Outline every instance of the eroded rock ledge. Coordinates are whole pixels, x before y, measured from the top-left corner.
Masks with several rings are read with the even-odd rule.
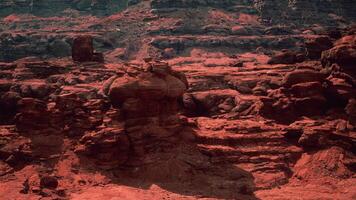
[[[110,82],[108,94],[109,98],[114,107],[107,112],[111,113],[112,118],[107,119],[106,124],[101,126],[99,132],[90,132],[84,135],[81,140],[83,152],[97,159],[101,164],[114,163],[109,167],[118,167],[114,164],[142,165],[142,162],[153,162],[146,159],[146,154],[158,151],[165,151],[175,146],[181,138],[180,133],[184,127],[185,122],[179,115],[178,99],[181,98],[187,88],[186,81],[184,74],[172,71],[166,63],[150,63],[150,68],[146,71],[136,71],[117,78]]]

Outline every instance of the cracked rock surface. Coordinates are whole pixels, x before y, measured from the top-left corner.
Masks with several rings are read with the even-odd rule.
[[[356,199],[356,182],[356,47],[355,8],[353,1],[257,0],[156,0],[144,1],[101,0],[29,1],[8,0],[0,2],[0,200],[55,199],[93,200],[102,199],[221,199],[262,200],[289,199],[293,200]]]

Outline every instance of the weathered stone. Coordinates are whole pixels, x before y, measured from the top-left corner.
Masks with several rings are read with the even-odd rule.
[[[293,52],[282,52],[273,56],[268,62],[268,64],[293,64],[298,62],[302,62],[303,60],[299,55]]]
[[[322,52],[329,49],[333,46],[332,42],[329,37],[325,36],[321,36],[319,37],[313,38],[306,41],[305,43],[307,54],[307,56],[311,59],[319,59],[321,56]]]
[[[286,87],[290,87],[295,84],[309,82],[322,82],[325,80],[326,76],[326,74],[321,73],[321,72],[309,70],[295,70],[285,75],[285,76],[282,82],[282,85]]]
[[[290,89],[291,93],[296,97],[306,97],[316,95],[323,95],[324,93],[324,89],[321,83],[319,82],[308,82],[304,83],[294,84]]]
[[[348,45],[338,45],[340,46],[336,46],[329,50],[323,52],[321,60],[323,65],[326,66],[330,66],[334,63],[335,63],[344,68],[351,68],[355,67],[353,66],[356,61],[356,46]]]
[[[78,36],[78,37],[74,39],[72,49],[72,57],[73,61],[80,62],[84,62],[93,61],[94,52],[93,43],[93,39],[91,36],[87,35],[81,35],[83,36]]]
[[[123,164],[127,162],[129,158],[130,150],[130,143],[129,138],[123,129],[106,128],[96,132],[88,132],[81,138],[80,142],[83,146],[79,146],[76,150],[77,153],[81,153],[96,159],[96,164],[104,168],[115,167]]]

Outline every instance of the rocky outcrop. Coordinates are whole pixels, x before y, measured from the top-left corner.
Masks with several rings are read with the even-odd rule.
[[[51,112],[47,106],[46,102],[39,100],[31,98],[24,98],[19,101],[19,112],[16,116],[15,121],[16,127],[21,135],[29,137],[31,140],[31,145],[32,155],[37,158],[48,158],[60,152],[63,140],[61,122],[61,118],[53,112]],[[35,121],[37,123],[32,123]]]
[[[331,68],[332,72],[332,76],[330,77],[331,85],[330,95],[334,97],[338,95],[338,99],[345,104],[347,103],[349,99],[355,98],[356,74],[355,66],[354,64],[356,60],[356,56],[355,35],[346,36],[336,42],[333,48],[322,53],[321,62],[326,69]]]
[[[303,179],[318,179],[322,176],[330,176],[343,178],[350,177],[353,172],[349,170],[351,169],[349,165],[352,161],[352,156],[348,152],[343,149],[339,147],[334,146],[330,148],[316,153],[310,154],[303,154],[301,159],[298,162],[295,167],[296,172],[295,174],[298,178]]]
[[[294,85],[297,84],[308,82],[320,82],[324,81],[327,76],[328,75],[321,72],[310,70],[296,70],[287,74],[286,74],[282,81],[282,85],[287,88],[289,88]]]
[[[197,92],[184,94],[183,99],[183,104],[186,109],[187,114],[193,115],[204,116],[211,116],[219,114],[231,112],[236,106],[238,100],[236,98],[237,92],[233,90],[227,90],[225,91],[217,91],[201,92]]]
[[[324,49],[330,50],[324,50],[321,54],[321,62],[324,68],[323,70],[318,69],[314,70],[296,70],[285,75],[281,83],[282,88],[269,93],[269,97],[260,99],[263,101],[260,111],[262,115],[271,117],[280,120],[285,120],[291,122],[300,116],[311,116],[323,114],[329,105],[336,106],[340,106],[344,107],[348,104],[350,108],[351,103],[355,97],[355,91],[356,76],[354,63],[356,62],[355,40],[353,35],[342,38],[335,42],[334,47],[329,47],[330,39],[321,40],[320,38],[308,43],[307,48],[309,52],[312,44],[318,46],[323,44],[327,44]],[[317,54],[313,55],[318,58],[320,49]],[[278,116],[290,116],[281,118]]]
[[[94,50],[93,45],[93,40],[91,36],[80,36],[76,38],[75,38],[73,42],[72,51],[72,57],[73,61],[81,62],[85,62],[92,61],[93,59]]]
[[[113,198],[156,199],[194,199],[198,198],[225,199],[291,199],[302,196],[306,199],[351,198],[354,193],[355,154],[355,88],[353,63],[344,61],[346,51],[332,50],[342,46],[354,46],[353,29],[345,30],[338,28],[351,21],[343,11],[337,1],[252,1],[178,0],[130,1],[131,8],[108,17],[84,15],[102,10],[109,13],[104,7],[114,1],[75,1],[75,10],[67,10],[59,16],[46,18],[30,15],[19,15],[21,9],[1,21],[0,58],[12,62],[0,64],[0,195],[8,199],[109,199]],[[29,57],[12,61],[30,55],[43,58]],[[70,58],[72,46],[74,59]],[[104,53],[95,54],[94,49]],[[335,6],[335,10],[330,10],[329,6]]]
[[[185,121],[178,115],[179,109],[179,100],[187,88],[188,83],[183,73],[172,71],[167,63],[153,62],[146,63],[147,70],[138,69],[133,73],[124,73],[113,79],[104,91],[108,96],[108,100],[97,90],[89,90],[87,85],[81,87],[76,83],[62,82],[60,78],[62,71],[42,69],[40,62],[24,61],[19,62],[22,67],[31,65],[36,66],[36,78],[47,78],[51,84],[57,85],[57,90],[53,90],[40,96],[28,96],[21,90],[12,99],[10,90],[12,86],[3,88],[2,103],[7,105],[7,109],[15,114],[14,121],[16,129],[20,136],[29,138],[31,142],[30,157],[37,159],[49,159],[56,158],[61,151],[65,138],[81,138],[76,149],[76,153],[93,158],[97,166],[107,169],[114,168],[121,165],[140,165],[144,162],[148,162],[146,155],[155,152],[159,149],[169,150],[169,148],[179,142],[181,137],[179,133],[183,130]],[[97,81],[97,77],[87,82]],[[24,84],[19,82],[21,89]],[[96,70],[92,66],[90,70]],[[68,85],[78,85],[77,87]],[[115,108],[111,107],[111,103]]]
[[[331,49],[322,53],[322,57],[321,60],[324,66],[326,65],[331,66],[332,64],[336,64],[343,68],[354,68],[354,64],[356,61],[356,35],[351,35],[353,36],[346,36],[335,43],[336,45]],[[350,69],[354,72],[355,70]]]
[[[106,128],[99,131],[94,131],[86,133],[80,140],[81,146],[77,147],[76,152],[81,153],[91,158],[95,158],[97,166],[106,169],[110,169],[127,163],[131,156],[130,151],[130,141],[124,129],[112,128]]]
[[[262,106],[259,111],[262,115],[276,119],[282,122],[292,122],[301,116],[310,116],[321,115],[325,113],[329,102],[335,101],[329,98],[328,93],[332,89],[327,86],[327,74],[316,71],[308,70],[296,70],[287,74],[282,81],[282,88],[269,92],[268,98],[262,98]]]
[[[187,88],[184,75],[177,72],[172,71],[166,63],[154,63],[150,62],[147,71],[139,71],[133,74],[127,74],[112,81],[108,91],[108,95],[111,103],[116,107],[117,111],[113,110],[116,114],[112,115],[109,121],[108,128],[102,128],[98,131],[86,133],[81,140],[82,145],[78,147],[77,151],[96,158],[99,166],[108,168],[123,165],[140,165],[144,162],[148,162],[147,158],[147,154],[153,153],[160,149],[164,151],[178,142],[180,137],[179,133],[183,128],[184,121],[178,116],[178,99],[181,98]]]
[[[94,52],[93,41],[93,40],[92,36],[86,35],[82,35],[77,37],[73,40],[72,53],[72,57],[73,61],[78,62],[89,62],[91,61],[104,63],[104,58],[102,53],[100,53]]]

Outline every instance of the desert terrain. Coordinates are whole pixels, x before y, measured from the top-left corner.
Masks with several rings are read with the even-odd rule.
[[[2,0],[0,7],[0,200],[151,200],[172,199],[301,200],[356,200],[356,6],[354,0],[78,0]]]

